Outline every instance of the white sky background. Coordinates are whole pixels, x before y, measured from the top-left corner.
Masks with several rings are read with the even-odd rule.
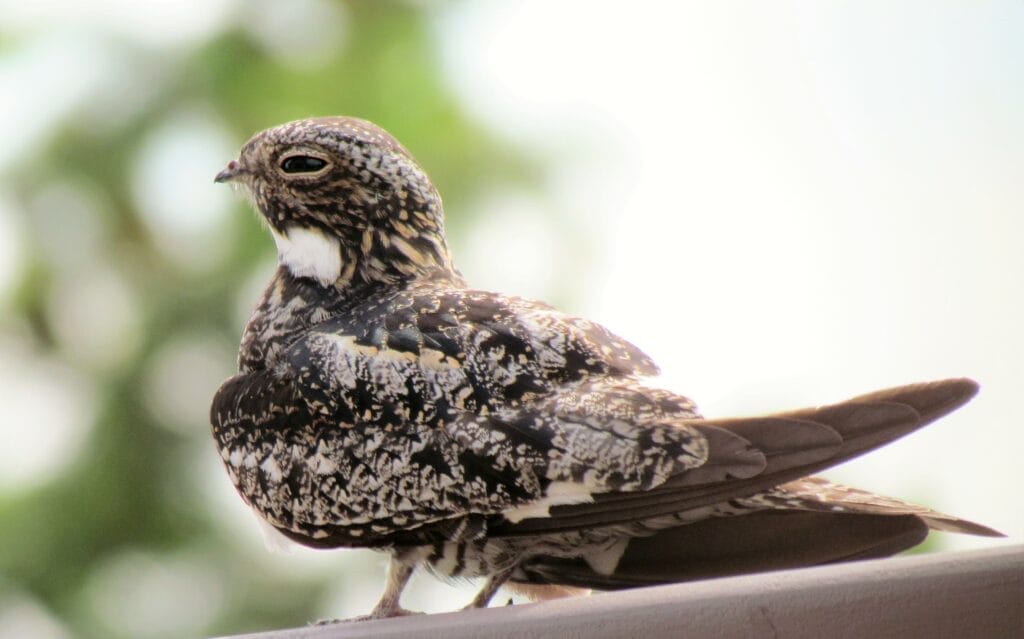
[[[1024,459],[1024,37],[1024,3],[956,3],[579,2],[534,0],[525,2],[460,4],[437,20],[451,81],[477,114],[512,139],[550,157],[553,202],[518,201],[527,234],[517,235],[508,198],[501,198],[497,220],[485,218],[455,251],[461,267],[475,285],[549,298],[569,288],[575,312],[597,319],[643,347],[664,369],[663,385],[693,397],[708,415],[728,415],[825,403],[885,386],[953,376],[970,376],[982,382],[982,392],[968,407],[908,438],[830,473],[834,478],[934,506],[999,528],[1019,541],[1024,537]],[[523,273],[567,272],[558,246],[582,242],[596,245],[586,269],[572,271],[573,283],[523,277]],[[586,237],[568,235],[548,223],[546,236],[538,238],[538,210],[567,212]],[[947,534],[943,542],[952,547],[991,546],[995,541]]]

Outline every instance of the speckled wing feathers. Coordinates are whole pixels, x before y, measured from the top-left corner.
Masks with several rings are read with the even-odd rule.
[[[213,416],[230,472],[243,493],[274,525],[313,544],[382,545],[435,538],[438,530],[460,529],[458,518],[509,511],[512,519],[542,513],[548,504],[588,500],[591,493],[619,489],[645,489],[662,482],[681,465],[702,464],[704,439],[687,429],[664,425],[642,429],[620,418],[603,423],[597,406],[614,404],[619,412],[644,410],[622,397],[627,385],[608,389],[608,401],[601,402],[601,389],[586,379],[608,380],[657,371],[639,350],[592,323],[566,316],[537,303],[473,291],[448,290],[439,294],[426,286],[370,300],[310,329],[280,353],[272,375],[250,374],[218,395]],[[263,411],[256,399],[283,391],[308,424],[294,419],[294,447],[281,447],[281,431],[266,433],[255,443],[260,429],[244,427],[238,417]],[[679,418],[696,416],[689,401],[664,394],[655,410],[660,415],[673,410]],[[565,399],[569,418],[560,418],[557,389],[577,389]],[[242,384],[261,388],[258,393],[236,393]]]
[[[832,466],[911,432],[969,400],[978,388],[970,380],[947,380],[939,382],[901,387],[878,394],[859,398],[855,401],[763,418],[687,421],[683,423],[699,428],[708,426],[746,436],[752,448],[766,454],[766,464],[762,472],[751,476],[720,480],[711,477],[704,481],[699,470],[682,474],[665,486],[639,493],[615,493],[596,496],[592,503],[562,506],[551,509],[549,517],[493,527],[491,533],[520,535],[557,532],[637,521],[679,513],[754,494]]]

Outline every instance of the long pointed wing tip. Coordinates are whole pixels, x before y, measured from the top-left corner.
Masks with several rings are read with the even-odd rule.
[[[964,377],[959,378],[951,378],[934,382],[934,384],[948,387],[951,390],[957,390],[955,394],[961,398],[965,402],[974,397],[980,391],[980,384],[976,381],[970,378]]]
[[[928,385],[937,390],[941,388],[947,399],[944,405],[934,407],[935,413],[931,420],[946,414],[959,408],[969,402],[980,391],[980,385],[972,379],[966,378],[953,378],[934,382]],[[921,415],[925,416],[923,410]]]
[[[906,404],[919,412],[922,418],[921,426],[964,405],[978,393],[980,385],[970,378],[951,378],[890,388],[859,396],[850,400],[856,402],[875,402],[880,401]]]

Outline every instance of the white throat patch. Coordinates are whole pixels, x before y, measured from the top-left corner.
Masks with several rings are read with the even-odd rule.
[[[312,277],[324,286],[332,286],[340,276],[342,267],[339,239],[330,236],[317,229],[298,226],[294,226],[286,230],[283,234],[271,229],[277,248],[279,262],[288,268],[294,277]]]

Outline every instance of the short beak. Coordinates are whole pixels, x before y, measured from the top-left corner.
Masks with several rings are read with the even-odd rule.
[[[216,183],[230,182],[238,178],[241,173],[243,172],[241,164],[236,160],[231,160],[224,169],[215,176],[214,181]]]

